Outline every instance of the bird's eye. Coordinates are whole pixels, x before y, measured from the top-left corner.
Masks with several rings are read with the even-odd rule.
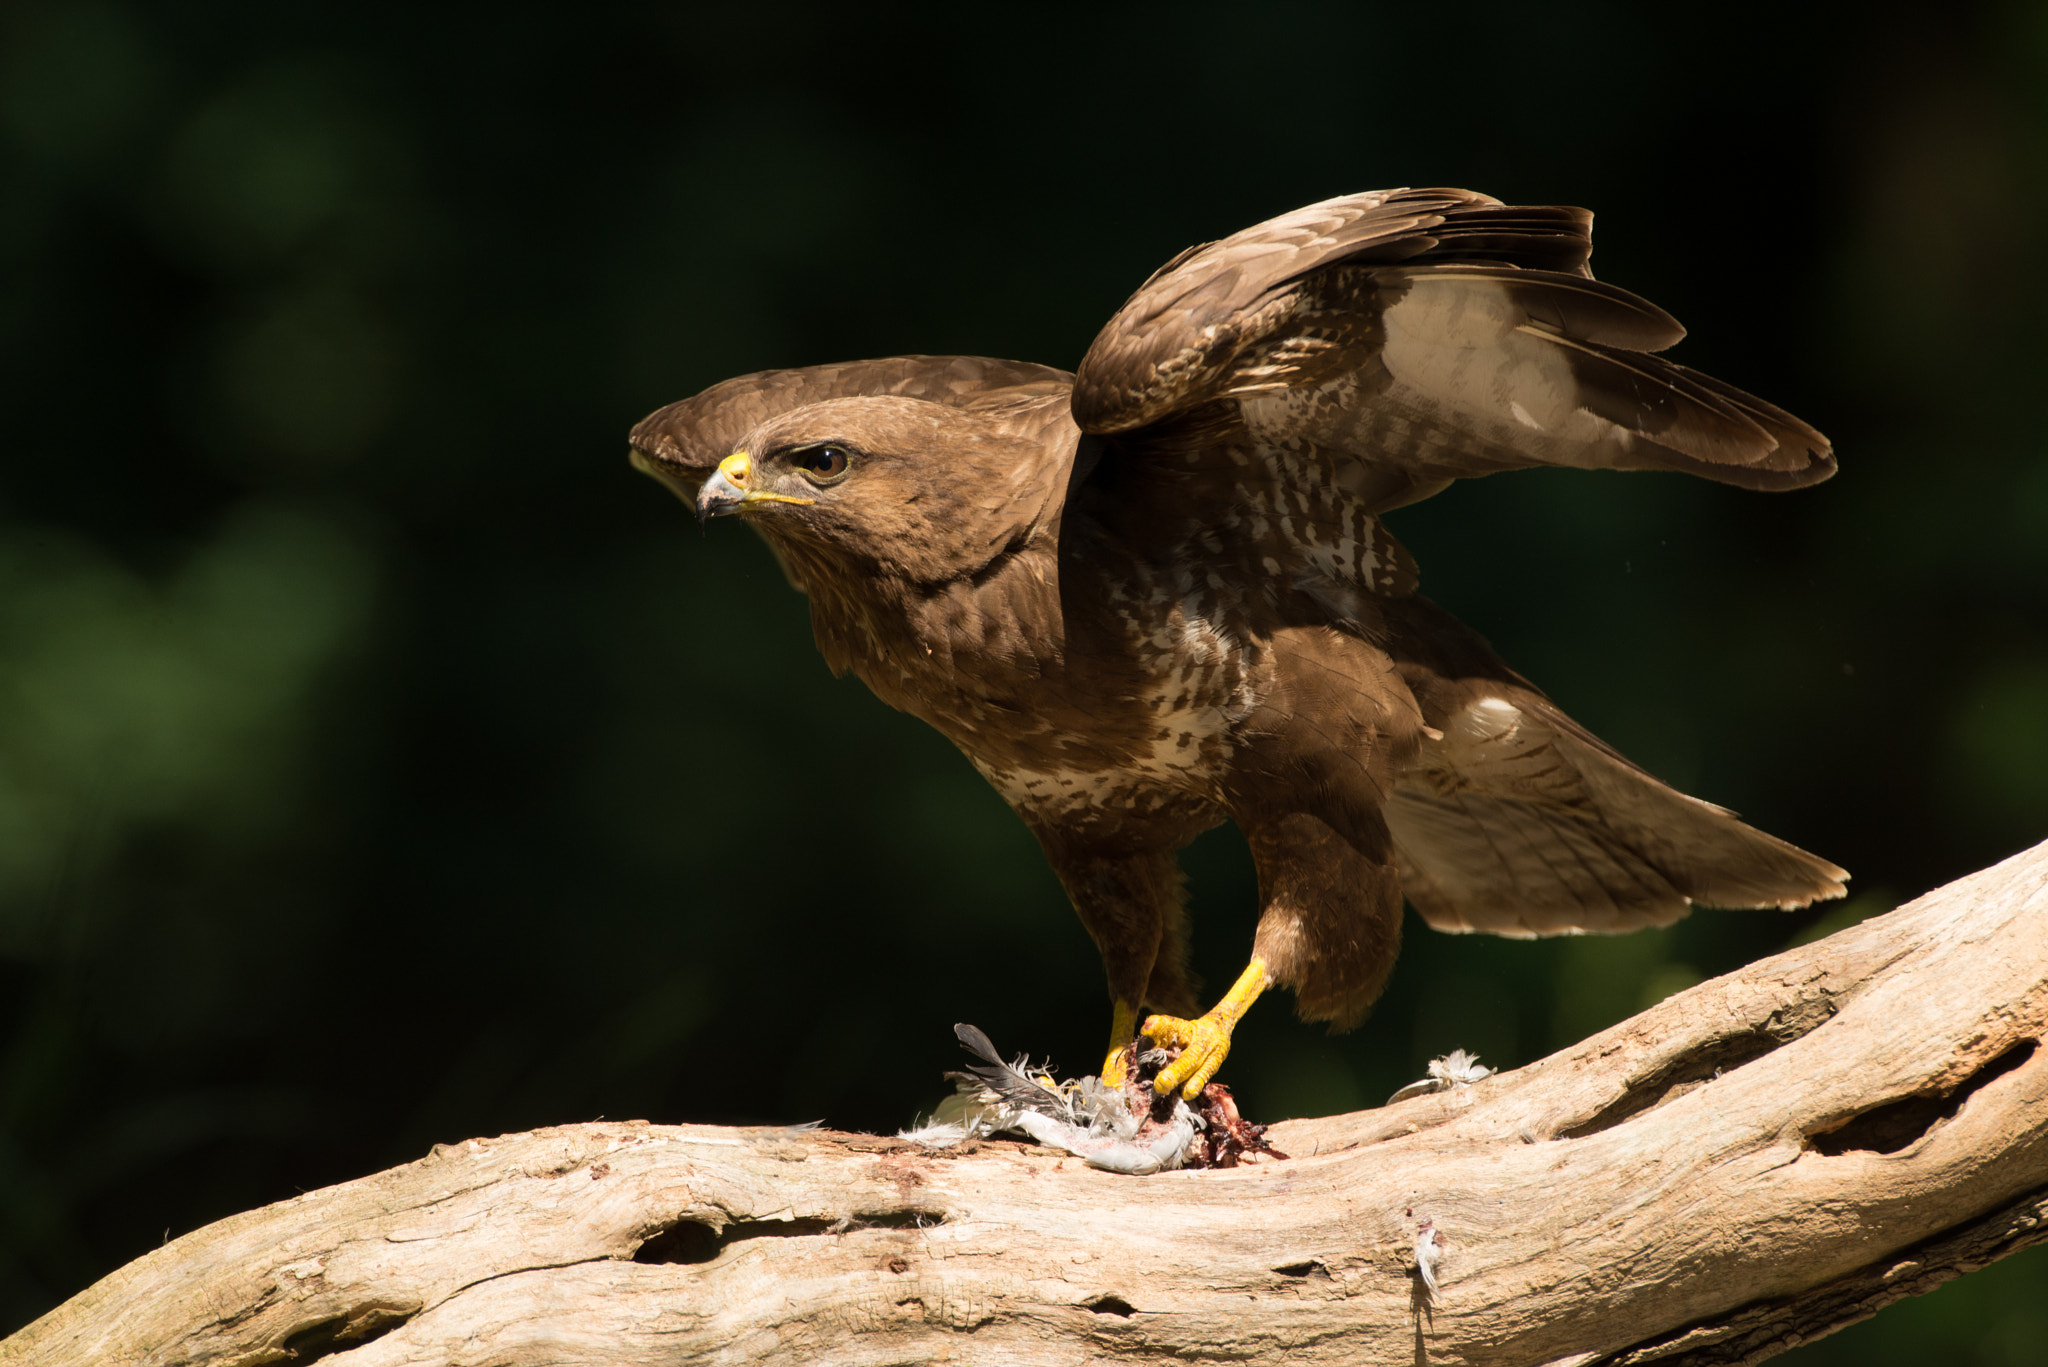
[[[811,448],[795,453],[792,459],[794,465],[812,484],[823,485],[833,483],[844,477],[849,467],[849,454],[843,447],[826,445]]]

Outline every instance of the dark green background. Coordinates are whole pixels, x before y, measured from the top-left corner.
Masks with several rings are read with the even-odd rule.
[[[1071,365],[1122,297],[1174,251],[1322,196],[1381,185],[1451,184],[1600,211],[1598,269],[1691,325],[1680,358],[1786,404],[1837,440],[1843,473],[1820,489],[1773,498],[1671,477],[1533,474],[1468,485],[1395,518],[1427,585],[1589,725],[1662,775],[1854,870],[1853,901],[1809,915],[1706,913],[1666,933],[1532,945],[1413,932],[1391,990],[1363,1030],[1335,1041],[1264,1004],[1244,1028],[1227,1077],[1260,1119],[1371,1105],[1454,1045],[1506,1067],[1533,1060],[1684,985],[1907,898],[2048,835],[2048,466],[2041,429],[2048,238],[2048,10],[2014,2],[1933,18],[1929,6],[1368,5],[902,9],[883,19],[842,7],[97,3],[11,3],[0,40],[0,1330],[22,1323],[148,1247],[226,1214],[421,1156],[434,1142],[600,1116],[897,1128],[943,1093],[956,1019],[1079,1071],[1095,1063],[1107,1008],[1094,955],[1025,830],[938,737],[827,673],[767,552],[736,524],[705,533],[624,461],[624,431],[645,411],[739,371],[905,351],[986,353]],[[1807,1351],[1806,1362],[2037,1361],[2048,1327],[2048,1263],[2036,1252]],[[1246,856],[1227,831],[1192,850],[1200,967],[1216,985],[1239,968],[1255,910]]]

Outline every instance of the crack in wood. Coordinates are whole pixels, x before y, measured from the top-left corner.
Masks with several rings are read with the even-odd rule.
[[[1933,1094],[1911,1095],[1862,1111],[1835,1128],[1807,1136],[1806,1147],[1825,1156],[1838,1156],[1853,1151],[1898,1153],[1924,1137],[1935,1125],[1955,1117],[1965,1103],[1984,1086],[2023,1065],[2034,1054],[2038,1043],[2027,1039],[2008,1048],[1956,1086]]]
[[[1612,1128],[1762,1058],[1810,1033],[1835,1015],[1838,1009],[1832,997],[1823,995],[1781,1005],[1751,1027],[1720,1034],[1671,1059],[1641,1078],[1631,1079],[1619,1096],[1586,1120],[1557,1131],[1558,1139],[1582,1138]]]
[[[859,1212],[836,1218],[801,1217],[784,1220],[737,1220],[718,1225],[699,1219],[683,1218],[650,1233],[632,1255],[632,1262],[644,1264],[700,1264],[714,1261],[728,1248],[743,1241],[768,1238],[794,1238],[842,1235],[864,1229],[925,1230],[945,1222],[944,1212],[912,1209]]]
[[[308,1364],[341,1352],[351,1351],[374,1341],[406,1324],[421,1312],[418,1304],[407,1307],[373,1302],[351,1307],[342,1313],[325,1318],[289,1334],[280,1346],[289,1363]]]

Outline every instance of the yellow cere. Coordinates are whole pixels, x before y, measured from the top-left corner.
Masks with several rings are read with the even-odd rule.
[[[717,467],[717,472],[736,488],[743,490],[742,505],[769,502],[809,505],[815,503],[814,499],[759,490],[749,487],[752,476],[751,456],[746,451],[740,451],[727,456]]]

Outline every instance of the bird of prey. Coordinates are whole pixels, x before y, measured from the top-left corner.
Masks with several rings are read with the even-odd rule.
[[[1468,190],[1406,189],[1332,198],[1180,254],[1154,274],[1108,322],[1074,372],[973,356],[905,356],[742,375],[651,414],[631,432],[631,459],[709,517],[736,514],[764,536],[809,607],[824,659],[950,738],[1032,829],[1104,959],[1114,1011],[1104,1077],[1119,1081],[1135,1034],[1182,1050],[1156,1086],[1195,1097],[1224,1060],[1236,1022],[1266,987],[1291,988],[1303,1018],[1354,1026],[1383,988],[1397,954],[1404,896],[1435,929],[1519,937],[1627,931],[1677,921],[1692,905],[1794,908],[1844,893],[1846,872],[1655,780],[1577,723],[1418,589],[1417,565],[1380,519],[1461,479],[1529,466],[1679,471],[1759,491],[1802,488],[1834,473],[1830,443],[1792,414],[1657,354],[1683,335],[1668,313],[1590,275],[1590,213],[1571,207],[1514,207]],[[1256,864],[1262,906],[1248,968],[1210,1011],[1196,1016],[1178,849],[1228,819],[1242,828]]]

